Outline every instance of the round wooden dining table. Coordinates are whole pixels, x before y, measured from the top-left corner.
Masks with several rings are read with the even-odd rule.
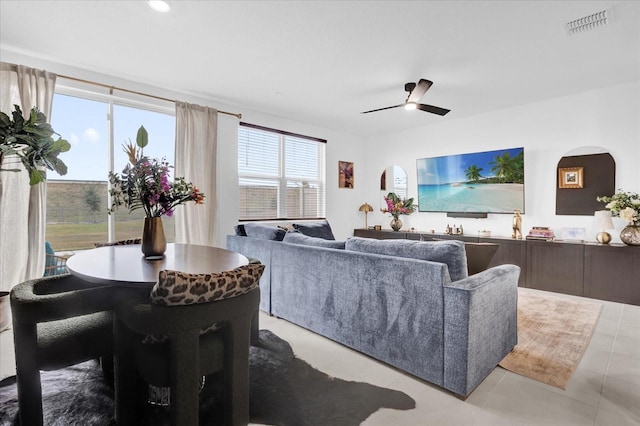
[[[102,247],[79,252],[69,258],[66,265],[70,273],[91,282],[127,287],[149,288],[157,282],[159,270],[174,270],[193,274],[208,273],[217,273],[234,269],[249,264],[248,259],[243,255],[224,249],[216,247],[187,244],[169,243],[164,258],[157,260],[146,260],[139,245],[122,245]]]

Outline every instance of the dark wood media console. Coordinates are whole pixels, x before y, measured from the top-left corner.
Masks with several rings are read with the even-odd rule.
[[[492,237],[488,238],[468,235],[455,235],[385,230],[355,229],[354,236],[381,239],[409,239],[413,240],[454,239],[470,242],[486,242],[500,244],[490,266],[509,263],[520,266],[521,272],[518,286],[636,305],[640,305],[640,247],[620,244],[603,245],[595,243],[588,243],[560,241],[551,241],[519,240],[503,237]]]

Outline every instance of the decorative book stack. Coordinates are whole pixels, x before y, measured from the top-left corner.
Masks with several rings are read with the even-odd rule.
[[[534,226],[529,232],[525,239],[530,240],[535,240],[550,241],[554,240],[554,235],[553,230],[547,227],[536,227]]]

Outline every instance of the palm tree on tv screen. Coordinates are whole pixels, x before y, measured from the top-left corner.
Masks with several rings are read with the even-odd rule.
[[[474,164],[470,166],[465,170],[465,174],[468,180],[476,182],[477,181],[482,177],[480,173],[483,169],[484,168],[480,168],[476,165]]]
[[[502,155],[496,156],[494,160],[489,163],[492,167],[491,170],[502,183],[524,183],[524,157],[522,152],[512,158],[509,152],[504,152]]]

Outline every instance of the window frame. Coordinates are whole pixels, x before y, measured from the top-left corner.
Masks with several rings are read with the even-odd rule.
[[[238,222],[281,221],[304,220],[313,220],[326,219],[326,146],[319,152],[316,170],[318,177],[306,180],[318,185],[318,205],[315,216],[306,217],[303,210],[302,216],[288,216],[287,194],[288,183],[300,180],[286,176],[286,152],[287,138],[293,138],[322,144],[326,144],[328,140],[287,131],[244,122],[240,122],[238,130],[242,128],[278,135],[278,176],[267,176],[256,173],[247,173],[241,174],[238,167],[238,194],[241,190],[240,180],[244,179],[269,180],[277,180],[278,196],[277,195],[276,217],[248,218],[241,217],[242,208],[238,199]],[[239,150],[240,137],[238,133],[238,150]],[[289,143],[294,143],[291,139]]]
[[[127,107],[171,116],[176,117],[175,105],[173,102],[125,92],[121,95],[114,95],[113,90],[100,85],[70,80],[62,82],[58,80],[53,94],[63,95],[106,104],[107,110],[105,119],[107,123],[107,134],[108,156],[106,173],[114,171],[116,166],[114,161],[116,144],[114,138],[114,107]],[[116,216],[107,214],[107,235],[108,241],[116,241]],[[107,203],[110,207],[112,201],[112,196],[107,193]],[[105,177],[108,192],[112,185]],[[175,153],[175,141],[174,148]]]

